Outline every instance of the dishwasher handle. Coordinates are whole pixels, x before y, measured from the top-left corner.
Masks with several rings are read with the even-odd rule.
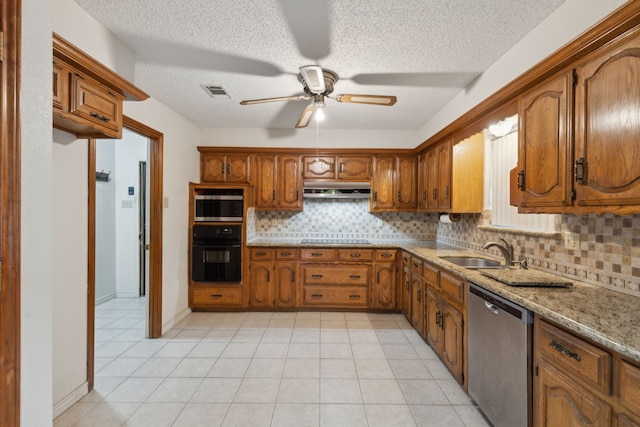
[[[500,313],[500,309],[498,307],[491,303],[487,301],[484,301],[485,307],[494,314],[497,315],[501,314]]]

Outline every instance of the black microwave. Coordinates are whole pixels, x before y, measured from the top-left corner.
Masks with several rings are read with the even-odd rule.
[[[242,190],[210,190],[205,194],[199,194],[194,196],[194,221],[219,222],[242,222],[244,211],[243,194]]]

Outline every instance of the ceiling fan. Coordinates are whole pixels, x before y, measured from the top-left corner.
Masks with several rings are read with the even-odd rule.
[[[334,96],[330,96],[334,89],[334,85],[338,80],[338,75],[334,72],[315,65],[304,66],[299,68],[300,72],[297,79],[303,84],[304,95],[298,95],[281,97],[246,100],[239,103],[242,105],[249,105],[282,101],[295,101],[312,99],[312,101],[304,110],[298,120],[295,127],[300,128],[307,127],[317,111],[325,106],[325,98],[333,99],[339,102],[387,106],[391,106],[395,104],[397,100],[396,96],[376,95],[344,94]]]

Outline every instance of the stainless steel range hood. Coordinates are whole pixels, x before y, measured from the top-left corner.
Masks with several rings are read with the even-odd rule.
[[[352,182],[330,181],[323,182],[315,181],[305,181],[303,187],[303,197],[306,198],[329,199],[368,199],[371,193],[370,182]]]

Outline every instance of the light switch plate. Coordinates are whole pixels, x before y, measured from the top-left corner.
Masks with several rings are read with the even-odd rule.
[[[564,237],[564,244],[565,248],[573,250],[578,250],[580,247],[580,234],[578,233],[569,232],[565,232]]]
[[[133,200],[122,200],[122,208],[133,208]]]

